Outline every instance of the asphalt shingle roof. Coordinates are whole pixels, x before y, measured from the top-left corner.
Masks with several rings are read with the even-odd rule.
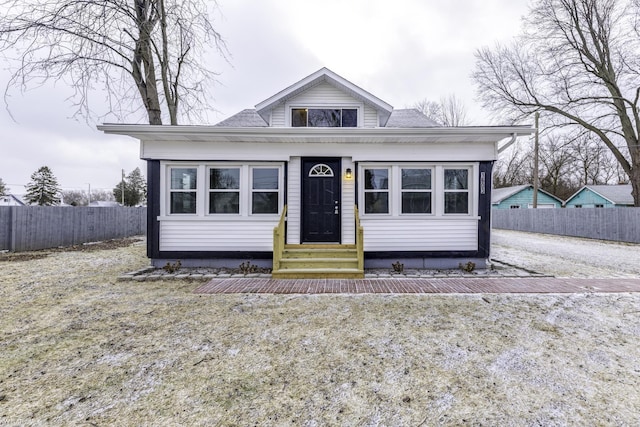
[[[268,127],[268,125],[257,112],[255,109],[245,109],[234,115],[216,124],[215,126],[226,127]]]
[[[416,109],[399,109],[397,110],[393,110],[389,119],[385,127],[390,128],[413,128],[436,127],[442,126]]]
[[[632,187],[629,183],[624,185],[590,185],[584,186],[597,193],[616,204],[621,205],[633,205],[634,201],[632,195]]]

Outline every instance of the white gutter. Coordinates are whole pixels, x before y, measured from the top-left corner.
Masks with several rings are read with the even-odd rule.
[[[498,148],[498,154],[502,153],[505,150],[515,143],[516,140],[518,135],[516,133],[512,133],[511,138],[511,139],[502,146]]]

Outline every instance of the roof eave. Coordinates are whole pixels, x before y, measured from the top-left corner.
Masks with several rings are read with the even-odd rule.
[[[166,138],[173,135],[182,137],[195,136],[228,137],[255,137],[262,136],[266,138],[289,137],[298,137],[302,139],[308,137],[346,140],[370,137],[396,137],[400,138],[419,137],[429,137],[468,138],[473,135],[484,141],[499,140],[515,135],[522,136],[533,134],[534,129],[529,126],[446,127],[416,128],[281,128],[271,127],[245,128],[210,126],[182,126],[114,124],[104,124],[97,127],[101,131],[107,134],[125,135],[140,139],[161,135]]]

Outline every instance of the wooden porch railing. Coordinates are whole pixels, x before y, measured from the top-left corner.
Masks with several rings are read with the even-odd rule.
[[[280,219],[278,225],[274,228],[273,233],[273,264],[272,271],[276,271],[280,269],[280,261],[282,257],[283,252],[285,243],[285,236],[286,228],[285,226],[287,209],[287,205],[285,205]]]
[[[364,232],[363,228],[360,223],[359,212],[357,205],[354,208],[355,221],[356,245],[357,254],[358,262],[358,270],[364,270],[364,256],[363,243],[364,241],[363,236]]]

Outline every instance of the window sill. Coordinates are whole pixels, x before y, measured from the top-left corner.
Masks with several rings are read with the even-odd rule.
[[[269,222],[278,221],[280,218],[280,214],[258,214],[247,216],[235,215],[207,215],[203,216],[193,215],[184,215],[158,216],[156,220],[160,221],[213,221],[238,221],[257,222],[262,221]]]
[[[404,220],[411,221],[415,220],[420,221],[457,220],[481,220],[480,216],[460,214],[434,215],[415,215],[405,214],[396,216],[384,214],[377,215],[371,214],[361,214],[361,220]]]

